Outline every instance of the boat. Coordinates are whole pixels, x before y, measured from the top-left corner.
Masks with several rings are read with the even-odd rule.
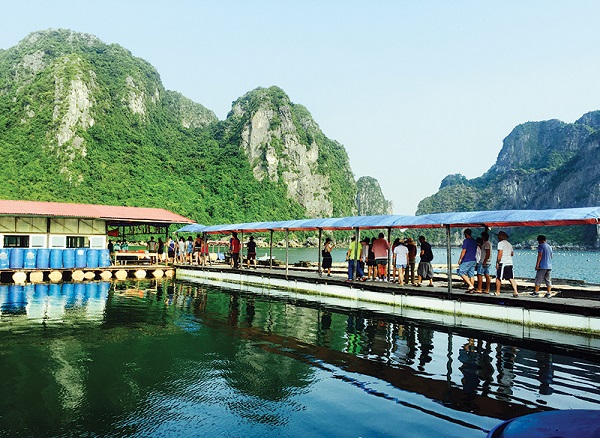
[[[593,437],[600,437],[600,410],[571,409],[573,410],[558,410],[542,412],[526,415],[505,421],[497,426],[488,433],[487,438],[514,438],[518,437],[539,438],[561,437],[566,438]]]

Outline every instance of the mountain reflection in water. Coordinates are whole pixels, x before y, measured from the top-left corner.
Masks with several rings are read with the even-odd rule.
[[[18,285],[0,285],[0,435],[80,435],[143,436],[166,435],[189,436],[210,435],[247,436],[303,435],[362,436],[482,436],[501,420],[549,409],[600,408],[600,351],[545,341],[516,339],[502,333],[491,333],[343,308],[328,308],[310,303],[168,280],[139,282]]]

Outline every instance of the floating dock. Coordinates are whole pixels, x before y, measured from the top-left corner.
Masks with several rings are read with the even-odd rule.
[[[346,276],[320,277],[315,271],[275,269],[248,269],[236,270],[222,266],[203,267],[183,265],[176,265],[175,277],[182,280],[201,281],[213,285],[271,294],[286,294],[292,299],[296,298],[324,302],[335,300],[343,306],[353,308],[366,308],[387,313],[404,315],[405,311],[416,310],[435,313],[437,319],[451,319],[452,324],[460,325],[462,319],[488,321],[497,323],[499,331],[512,330],[516,327],[529,331],[538,328],[594,334],[600,334],[600,287],[562,286],[559,294],[551,298],[543,298],[531,296],[532,287],[520,284],[520,297],[513,298],[507,284],[499,296],[484,294],[466,294],[464,289],[454,289],[448,292],[446,279],[434,278],[434,287],[400,286],[394,283],[378,282],[346,282]]]

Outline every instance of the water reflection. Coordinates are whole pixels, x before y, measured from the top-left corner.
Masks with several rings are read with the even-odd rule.
[[[360,310],[334,308],[164,279],[139,282],[102,282],[0,286],[0,392],[10,395],[0,399],[0,432],[28,431],[32,434],[137,434],[173,434],[199,422],[198,418],[211,419],[207,433],[237,435],[280,434],[273,431],[300,434],[309,423],[315,435],[340,432],[333,424],[349,426],[355,435],[372,435],[394,427],[399,416],[426,435],[434,433],[459,436],[480,436],[499,420],[551,408],[600,408],[600,351],[509,338],[505,333],[480,333],[461,327],[449,327]],[[155,420],[168,415],[171,430]],[[41,392],[47,395],[31,404],[31,396]]]

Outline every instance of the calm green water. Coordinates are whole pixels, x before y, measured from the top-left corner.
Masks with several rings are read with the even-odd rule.
[[[428,437],[432,436],[481,437],[501,420],[546,409],[600,408],[600,351],[511,339],[504,334],[484,333],[360,311],[326,308],[173,280],[160,281],[14,286],[0,286],[0,436],[371,436]]]

